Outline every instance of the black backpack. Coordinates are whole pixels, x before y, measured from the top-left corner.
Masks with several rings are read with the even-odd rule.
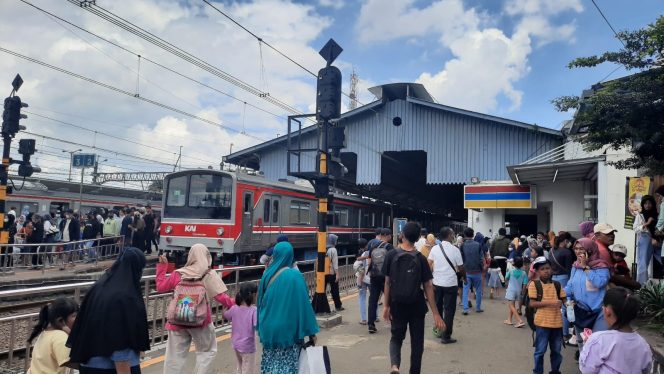
[[[388,243],[382,241],[377,247],[372,250],[370,255],[371,261],[370,272],[370,276],[374,277],[383,276],[382,270],[384,262],[386,256],[388,251],[387,247]]]
[[[415,251],[410,251],[399,250],[392,260],[390,268],[390,300],[397,303],[404,304],[411,304],[416,302],[421,296],[421,292],[417,292],[421,289],[422,283],[421,276],[421,265],[418,258],[419,252]]]
[[[533,332],[536,330],[536,326],[534,320],[536,309],[530,306],[530,298],[528,292],[529,284],[523,296],[523,304],[525,307],[525,314],[528,324],[530,328]],[[543,297],[543,291],[542,282],[539,280],[533,280],[536,288],[537,296],[534,300],[537,301],[541,301]],[[560,295],[561,291],[561,284],[557,281],[554,280],[553,282],[558,298],[561,299]],[[534,343],[534,337],[533,340]]]

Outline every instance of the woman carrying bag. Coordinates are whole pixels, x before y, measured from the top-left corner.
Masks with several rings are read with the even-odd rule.
[[[291,268],[294,262],[293,246],[287,242],[280,242],[274,248],[272,261],[262,276],[258,292],[258,320],[257,329],[263,348],[261,367],[261,374],[298,374],[298,369],[300,352],[305,338],[309,337],[310,341],[314,341],[319,329],[311,303],[305,281],[299,270]]]
[[[186,372],[184,368],[192,340],[196,348],[196,363],[193,373],[198,374],[205,374],[211,372],[213,363],[217,350],[217,343],[210,305],[210,300],[214,299],[228,309],[236,303],[226,294],[227,288],[217,272],[211,269],[212,259],[207,247],[202,244],[194,244],[189,251],[187,262],[183,268],[177,270],[167,277],[166,272],[168,264],[165,256],[160,256],[156,271],[156,283],[158,292],[166,292],[175,291],[173,299],[169,305],[166,328],[168,332],[168,337],[164,367],[164,374],[178,374]]]

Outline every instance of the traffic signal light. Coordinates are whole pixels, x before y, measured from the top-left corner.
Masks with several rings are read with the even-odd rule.
[[[20,119],[24,119],[28,116],[20,113],[22,108],[28,107],[28,103],[22,103],[20,97],[16,96],[6,97],[4,101],[3,119],[2,126],[2,134],[5,135],[14,136],[21,128],[19,123]]]
[[[332,149],[337,149],[346,148],[346,131],[345,133],[346,127],[338,125],[328,127],[328,147]]]
[[[18,152],[22,155],[24,161],[20,163],[18,171],[19,176],[24,177],[29,177],[35,172],[41,172],[41,169],[37,166],[31,165],[30,160],[31,155],[35,154],[36,148],[36,139],[19,139],[19,148]]]
[[[340,70],[334,66],[327,66],[319,71],[318,76],[317,91],[316,108],[317,120],[328,120],[340,117],[341,105],[341,84],[342,78]]]

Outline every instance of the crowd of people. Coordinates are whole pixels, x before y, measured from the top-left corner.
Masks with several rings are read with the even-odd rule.
[[[63,252],[61,268],[75,265],[74,260],[77,257],[88,262],[94,262],[98,256],[104,257],[111,244],[117,243],[116,238],[121,237],[126,246],[133,246],[148,254],[152,253],[153,246],[158,252],[158,239],[160,223],[160,218],[149,205],[145,207],[127,207],[116,210],[102,208],[82,215],[72,209],[42,214],[32,213],[17,215],[15,207],[11,207],[6,216],[6,220],[9,233],[9,243],[15,245],[2,248],[0,255],[0,268],[13,266],[15,260],[32,269],[39,269],[43,266],[55,265],[57,257],[52,253]]]
[[[625,260],[626,246],[614,242],[616,230],[608,224],[584,222],[578,226],[582,237],[577,239],[567,232],[510,237],[504,227],[491,239],[467,227],[458,235],[449,227],[442,228],[436,237],[415,222],[407,222],[394,242],[390,228],[377,229],[375,238],[359,241],[360,250],[355,265],[359,297],[361,324],[367,326],[369,335],[379,333],[377,325],[381,320],[390,325],[390,374],[399,374],[402,366],[401,351],[407,332],[410,336],[410,374],[421,373],[427,313],[433,318],[434,332],[443,344],[461,344],[454,335],[454,322],[457,306],[461,305],[463,314],[481,313],[485,287],[490,289],[490,297],[508,300],[504,325],[522,329],[528,326],[533,330],[533,374],[544,373],[544,355],[550,350],[550,373],[559,373],[563,359],[561,348],[565,343],[578,346],[578,365],[581,373],[647,373],[652,365],[650,346],[629,326],[639,311],[639,299],[634,293],[643,283],[633,279]],[[304,346],[316,344],[319,330],[304,277],[295,264],[293,246],[283,234],[261,261],[266,268],[258,284],[245,283],[232,298],[218,273],[211,270],[212,260],[209,250],[200,243],[189,249],[186,265],[167,275],[167,259],[161,255],[156,270],[157,292],[173,292],[166,316],[168,340],[165,353],[164,374],[184,373],[190,345],[196,347],[194,373],[212,372],[217,345],[211,307],[212,299],[222,306],[224,318],[232,322],[232,344],[237,362],[237,374],[256,373],[257,341],[261,344],[260,372],[264,374],[298,373],[300,353]],[[144,250],[127,246],[112,266],[86,295],[80,307],[69,300],[59,299],[43,308],[30,340],[36,340],[29,374],[64,373],[75,367],[82,373],[140,373],[141,354],[150,349],[147,315],[141,284],[141,276],[146,263]],[[337,311],[343,310],[339,293],[339,268],[336,247],[338,238],[330,233],[327,239],[327,256],[330,270],[325,278]],[[650,234],[653,248],[661,246],[657,229]],[[642,221],[647,226],[654,222],[651,215]]]

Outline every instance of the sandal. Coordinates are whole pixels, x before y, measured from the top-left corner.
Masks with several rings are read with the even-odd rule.
[[[521,322],[519,323],[513,327],[517,328],[521,328],[525,326],[525,323],[523,322]]]
[[[505,320],[502,322],[507,325],[513,325],[513,323],[511,321]]]

